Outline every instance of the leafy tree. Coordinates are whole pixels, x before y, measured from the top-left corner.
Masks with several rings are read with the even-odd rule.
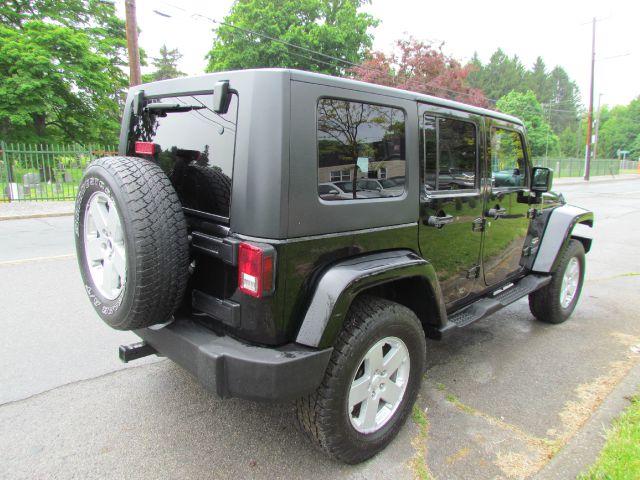
[[[522,119],[526,127],[530,145],[534,156],[542,156],[548,153],[557,152],[559,140],[557,136],[546,121],[543,109],[537,100],[534,92],[530,91],[524,93],[513,91],[498,100],[496,106],[499,111],[516,116]]]
[[[640,140],[637,139],[640,135],[640,96],[630,102],[628,106],[616,106],[609,111],[606,117],[601,116],[601,124],[599,132],[598,157],[616,158],[618,150],[627,150],[631,152],[630,158],[638,158],[640,155]]]
[[[310,50],[358,64],[363,57],[364,51],[372,46],[372,37],[367,30],[378,25],[378,21],[368,14],[359,11],[360,7],[370,0],[235,0],[230,13],[216,30],[212,48],[207,57],[209,62],[206,70],[210,72],[223,70],[265,67],[287,67],[338,75],[344,72],[345,66],[336,60],[313,53]],[[249,32],[251,30],[309,50],[298,49]]]
[[[177,68],[178,61],[184,56],[176,49],[169,50],[165,44],[163,44],[159,51],[159,57],[153,57],[151,63],[157,69],[152,73],[143,76],[143,82],[148,82],[176,78],[184,76],[186,74]]]
[[[0,86],[0,138],[11,141],[82,141],[111,142],[117,139],[120,94],[128,79],[120,67],[126,65],[126,39],[124,21],[117,18],[114,4],[96,0],[72,0],[61,2],[46,0],[13,0],[0,6],[0,76],[3,80]]]
[[[456,100],[466,103],[485,107],[487,103],[482,91],[468,85],[467,78],[472,69],[471,65],[464,67],[455,59],[443,53],[441,47],[434,47],[433,44],[421,42],[413,38],[406,40],[397,40],[395,52],[388,56],[381,52],[372,52],[364,62],[351,70],[352,77],[364,81],[429,94],[444,98]]]

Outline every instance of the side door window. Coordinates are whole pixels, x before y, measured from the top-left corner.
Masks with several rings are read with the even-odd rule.
[[[477,134],[475,124],[463,120],[425,116],[424,120],[425,170],[425,183],[427,190],[445,191],[450,190],[464,190],[476,188],[477,152]]]
[[[527,178],[528,174],[523,137],[517,130],[493,124],[489,131],[488,148],[488,170],[490,174],[491,187],[487,202],[483,250],[483,269],[486,286],[497,285],[517,275],[522,271],[524,247],[530,221],[528,217],[528,203],[523,195],[527,187]]]
[[[524,187],[526,184],[526,172],[524,151],[522,137],[518,132],[496,127],[491,128],[491,135],[489,149],[489,156],[491,171],[492,184],[494,188]]]
[[[482,220],[483,199],[478,180],[481,124],[478,117],[464,116],[438,116],[426,111],[421,119],[421,154],[423,161],[424,188],[420,200],[419,244],[422,255],[435,267],[445,303],[448,308],[453,308],[466,300],[477,288],[476,279],[480,273],[480,259],[482,232],[477,226]]]

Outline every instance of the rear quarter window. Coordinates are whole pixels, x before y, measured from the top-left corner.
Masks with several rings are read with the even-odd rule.
[[[317,107],[318,177],[318,193],[323,200],[355,200],[373,198],[400,197],[404,192],[404,181],[406,173],[405,118],[404,112],[397,108],[347,100],[325,98],[320,100]],[[327,182],[333,182],[339,188],[333,196],[329,196],[324,193]],[[395,182],[381,182],[393,178]]]

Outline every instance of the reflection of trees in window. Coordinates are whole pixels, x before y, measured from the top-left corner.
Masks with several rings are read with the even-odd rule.
[[[512,169],[521,169],[524,160],[524,156],[521,139],[519,134],[515,132],[502,129],[493,129],[491,138],[490,151],[490,157],[492,161],[492,171],[497,172]]]
[[[323,99],[318,103],[319,159],[320,167],[328,166],[347,167],[352,170],[353,199],[357,198],[358,160],[366,157],[368,165],[367,171],[376,171],[383,166],[383,162],[393,158],[404,159],[404,136],[405,124],[403,111],[393,108],[335,99]]]

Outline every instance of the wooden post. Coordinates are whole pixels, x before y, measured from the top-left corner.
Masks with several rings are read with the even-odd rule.
[[[126,27],[128,50],[130,73],[130,86],[140,85],[141,81],[141,76],[140,61],[138,43],[138,38],[135,0],[125,0],[126,23]]]

